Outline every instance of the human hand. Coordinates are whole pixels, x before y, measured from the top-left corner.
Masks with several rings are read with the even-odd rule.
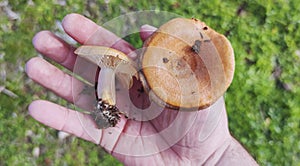
[[[44,100],[33,101],[29,107],[29,112],[31,116],[42,123],[55,129],[65,131],[83,139],[87,140],[100,145],[108,152],[127,165],[159,165],[163,164],[168,165],[188,165],[215,164],[233,156],[228,154],[228,150],[233,149],[239,149],[240,154],[247,154],[230,135],[228,129],[226,112],[223,98],[221,98],[209,108],[195,112],[179,112],[172,110],[162,109],[154,103],[150,103],[146,96],[139,96],[139,90],[140,86],[137,82],[129,92],[120,87],[117,96],[117,107],[125,111],[135,110],[143,112],[141,109],[147,102],[147,113],[158,115],[148,120],[138,121],[139,119],[131,120],[123,117],[116,127],[105,129],[97,129],[95,125],[89,116]],[[82,93],[84,87],[81,82],[73,78],[41,58],[36,57],[29,60],[26,65],[26,71],[29,77],[38,83],[47,88],[68,101],[83,106],[91,104],[92,99]],[[87,44],[111,46],[127,54],[134,59],[136,55],[133,47],[113,34],[80,15],[76,14],[70,14],[63,19],[63,29],[74,39],[81,44]],[[43,55],[55,61],[71,71],[77,66],[78,58],[74,53],[75,48],[48,31],[42,31],[37,34],[33,40],[34,47]],[[144,40],[151,35],[155,28],[148,26],[143,26],[140,33],[141,39]],[[94,75],[86,75],[90,80]],[[84,64],[88,67],[93,65]],[[86,67],[85,71],[90,71]],[[241,164],[241,160],[236,164]]]

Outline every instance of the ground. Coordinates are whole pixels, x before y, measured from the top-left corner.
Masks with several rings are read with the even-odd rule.
[[[34,99],[47,99],[65,106],[73,106],[45,89],[33,83],[25,74],[25,63],[30,57],[39,56],[31,44],[31,40],[35,33],[41,30],[48,29],[59,35],[64,36],[59,23],[66,14],[74,12],[82,14],[101,24],[126,12],[144,10],[156,10],[172,12],[187,18],[198,18],[217,31],[227,36],[231,42],[235,52],[236,68],[233,82],[225,95],[226,105],[228,113],[230,131],[235,138],[240,141],[260,165],[298,165],[300,161],[300,104],[300,44],[300,0],[252,1],[241,0],[235,1],[176,1],[172,0],[162,1],[128,1],[113,0],[102,2],[94,0],[85,1],[73,0],[69,1],[61,0],[54,0],[45,2],[41,0],[31,1],[10,0],[0,2],[0,121],[0,165],[121,165],[118,161],[93,144],[51,129],[35,121],[28,115],[27,106]],[[125,38],[135,46],[140,46],[141,42],[134,38]]]

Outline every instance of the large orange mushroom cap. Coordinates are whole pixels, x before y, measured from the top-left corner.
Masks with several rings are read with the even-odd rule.
[[[196,110],[206,108],[212,104],[225,93],[232,81],[234,72],[234,55],[232,47],[226,37],[218,33],[197,19],[176,18],[164,24],[145,41],[144,46],[144,51],[140,59],[142,71],[141,74],[142,81],[151,98],[160,105],[175,109],[190,110]]]

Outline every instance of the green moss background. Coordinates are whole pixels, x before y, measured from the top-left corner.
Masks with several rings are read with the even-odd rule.
[[[35,33],[41,30],[48,29],[61,35],[58,24],[66,14],[74,12],[82,14],[101,24],[125,12],[144,10],[152,10],[169,11],[188,18],[193,17],[200,19],[219,32],[225,34],[231,42],[235,51],[236,65],[235,77],[231,86],[225,96],[230,130],[233,136],[239,140],[257,161],[260,165],[300,165],[300,53],[300,0],[294,0],[258,1],[260,0],[247,1],[243,0],[222,2],[217,0],[203,1],[181,1],[169,0],[165,1],[157,0],[149,1],[109,0],[105,1],[90,0],[86,1],[72,0],[68,1],[62,0],[43,1],[39,0],[12,0],[0,2],[0,138],[0,165],[122,165],[93,144],[71,136],[62,140],[58,139],[59,132],[42,125],[31,118],[27,112],[27,106],[33,99],[47,99],[68,106],[66,102],[31,81],[24,72],[25,62],[31,57],[38,55],[31,44],[31,40]],[[40,149],[39,156],[36,155],[36,149]]]

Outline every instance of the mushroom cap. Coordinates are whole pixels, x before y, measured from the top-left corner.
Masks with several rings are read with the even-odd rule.
[[[98,65],[99,67],[103,67],[115,69],[116,68],[120,65],[124,64],[128,64],[130,61],[130,60],[123,52],[116,50],[112,48],[100,46],[92,46],[84,45],[77,48],[74,53],[88,60],[93,63]]]
[[[234,55],[232,47],[226,37],[216,32],[207,26],[202,22],[196,19],[175,18],[164,24],[145,41],[144,46],[144,52],[140,58],[142,71],[140,75],[144,86],[153,100],[159,104],[173,109],[188,110],[196,110],[205,108],[214,103],[217,99],[223,95],[231,83],[233,78],[234,70]]]
[[[119,80],[129,89],[132,85],[132,77],[137,75],[136,67],[135,63],[130,59],[122,52],[112,48],[101,46],[82,45],[76,49],[74,53],[94,64],[98,65],[101,68],[109,68],[115,71],[116,74]]]

